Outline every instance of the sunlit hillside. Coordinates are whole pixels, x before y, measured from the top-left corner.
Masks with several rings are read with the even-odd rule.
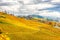
[[[43,23],[39,21],[33,20],[28,20],[24,18],[20,18],[16,17],[13,15],[8,14],[6,13],[0,12],[0,40],[60,40],[60,29],[56,28],[53,26],[46,23]]]

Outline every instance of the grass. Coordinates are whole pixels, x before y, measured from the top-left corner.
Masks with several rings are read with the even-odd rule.
[[[2,34],[0,36],[3,35],[3,36],[6,35],[8,39],[9,37],[10,39],[11,40],[60,40],[60,29],[55,28],[50,25],[39,22],[32,20],[26,20],[23,18],[18,18],[14,16],[6,14],[4,14],[0,12],[0,16],[3,15],[5,15],[3,16],[7,18],[5,18],[1,17],[0,20],[0,28],[2,32]],[[4,38],[6,38],[5,36]]]

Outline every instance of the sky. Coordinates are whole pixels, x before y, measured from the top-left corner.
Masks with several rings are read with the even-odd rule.
[[[59,17],[60,19],[60,0],[0,0],[0,10],[4,10],[2,11],[6,10],[6,11],[15,15],[25,15],[25,16],[34,14],[44,16],[48,16]]]

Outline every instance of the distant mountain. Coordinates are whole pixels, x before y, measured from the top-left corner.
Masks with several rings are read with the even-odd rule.
[[[59,22],[60,18],[52,16],[45,16],[43,17],[50,21],[54,21]]]
[[[29,15],[29,17],[35,18],[33,17],[39,18],[43,18],[49,21],[57,21],[57,23],[60,19],[60,18],[51,16],[46,16],[34,15]],[[28,16],[27,15],[27,17],[28,17]]]
[[[28,16],[40,18],[45,18],[43,16],[37,15],[30,15]]]

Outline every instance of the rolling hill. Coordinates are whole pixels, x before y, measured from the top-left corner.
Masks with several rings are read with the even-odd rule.
[[[60,40],[60,29],[54,28],[55,27],[44,23],[33,20],[28,20],[24,18],[19,18],[17,17],[6,13],[0,12],[0,29],[1,31],[0,32],[3,32],[1,33],[0,34],[0,40]]]

